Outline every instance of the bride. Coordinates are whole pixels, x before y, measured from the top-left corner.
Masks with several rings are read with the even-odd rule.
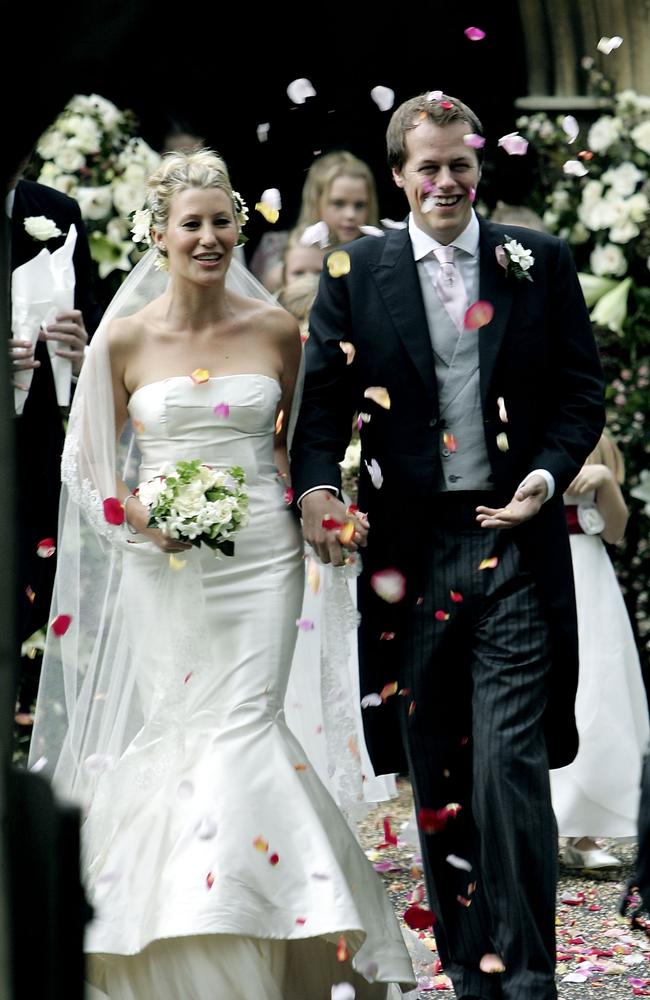
[[[88,981],[113,1000],[213,999],[330,1000],[333,984],[349,983],[358,998],[390,998],[414,985],[412,970],[402,935],[382,888],[353,835],[286,725],[282,709],[303,595],[302,541],[295,516],[285,502],[287,443],[300,364],[298,326],[285,311],[253,297],[231,267],[244,210],[221,159],[209,151],[167,155],[149,181],[152,247],[119,291],[90,347],[75,397],[63,459],[63,499],[57,580],[31,753],[32,761],[49,773],[59,795],[83,805],[83,877],[95,916],[87,931]],[[221,556],[148,528],[149,512],[130,487],[155,476],[164,463],[198,459],[218,468],[243,467],[249,496],[249,523],[236,533],[234,557]],[[353,545],[363,540],[364,526],[358,521]],[[169,278],[151,266],[155,260],[168,270]]]

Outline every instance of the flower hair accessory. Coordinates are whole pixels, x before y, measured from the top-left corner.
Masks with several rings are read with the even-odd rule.
[[[241,230],[248,220],[249,217],[248,208],[241,195],[233,189],[232,194],[236,217]],[[246,243],[248,239],[241,231],[236,245],[240,246]]]
[[[507,275],[512,275],[519,280],[524,279],[530,281],[534,280],[529,272],[535,261],[531,251],[515,240],[511,238],[508,234],[504,234],[507,242],[495,248],[497,261],[504,269]]]
[[[152,215],[150,209],[144,208],[135,211],[132,216],[132,227],[130,231],[132,235],[132,241],[136,244],[145,243],[149,248],[154,244],[151,237]]]

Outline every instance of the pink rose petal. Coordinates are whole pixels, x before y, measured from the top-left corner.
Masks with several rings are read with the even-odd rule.
[[[512,132],[501,137],[498,141],[498,146],[503,148],[509,155],[525,155],[528,148],[528,141],[517,132]]]
[[[370,584],[377,596],[388,603],[396,603],[400,601],[404,598],[406,591],[406,580],[403,574],[395,568],[388,568],[375,572],[371,577]]]
[[[482,40],[486,37],[486,33],[481,29],[477,27],[469,27],[463,31],[465,35],[470,41],[478,41]]]
[[[229,416],[230,410],[229,404],[223,402],[216,404],[213,408],[213,413],[219,417],[226,418]]]
[[[466,330],[478,329],[488,324],[492,321],[494,314],[494,307],[488,300],[478,300],[469,307],[465,314],[464,325]]]
[[[463,136],[463,144],[475,149],[480,149],[484,147],[486,142],[485,138],[475,133],[468,133]]]

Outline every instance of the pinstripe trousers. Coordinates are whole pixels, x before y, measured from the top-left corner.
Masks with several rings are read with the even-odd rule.
[[[522,566],[513,532],[479,529],[474,519],[474,498],[457,506],[446,501],[435,513],[424,583],[404,636],[401,683],[408,697],[401,698],[401,724],[417,810],[443,810],[442,819],[433,823],[436,833],[419,828],[429,905],[438,919],[433,929],[445,972],[450,976],[459,999],[468,996],[487,1000],[555,1000],[555,894],[557,881],[557,830],[551,804],[547,754],[542,729],[546,679],[549,667],[549,634],[531,575]],[[480,957],[486,952],[497,952],[504,959],[505,973],[491,976],[478,970]],[[443,830],[444,806],[459,803],[460,810],[451,810]],[[486,558],[497,556],[497,565],[479,568]],[[431,830],[430,813],[421,813],[426,829]]]

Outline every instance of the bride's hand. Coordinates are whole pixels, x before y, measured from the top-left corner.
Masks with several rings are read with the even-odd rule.
[[[143,505],[135,495],[129,495],[123,505],[126,519],[128,523],[135,532],[149,539],[165,553],[175,553],[184,551],[192,547],[191,544],[178,539],[173,539],[166,535],[159,529],[148,527],[149,515],[149,509]]]
[[[148,528],[140,532],[147,537],[164,552],[170,554],[182,552],[192,548],[191,543],[185,542],[179,539],[174,539],[167,536],[160,529]]]

